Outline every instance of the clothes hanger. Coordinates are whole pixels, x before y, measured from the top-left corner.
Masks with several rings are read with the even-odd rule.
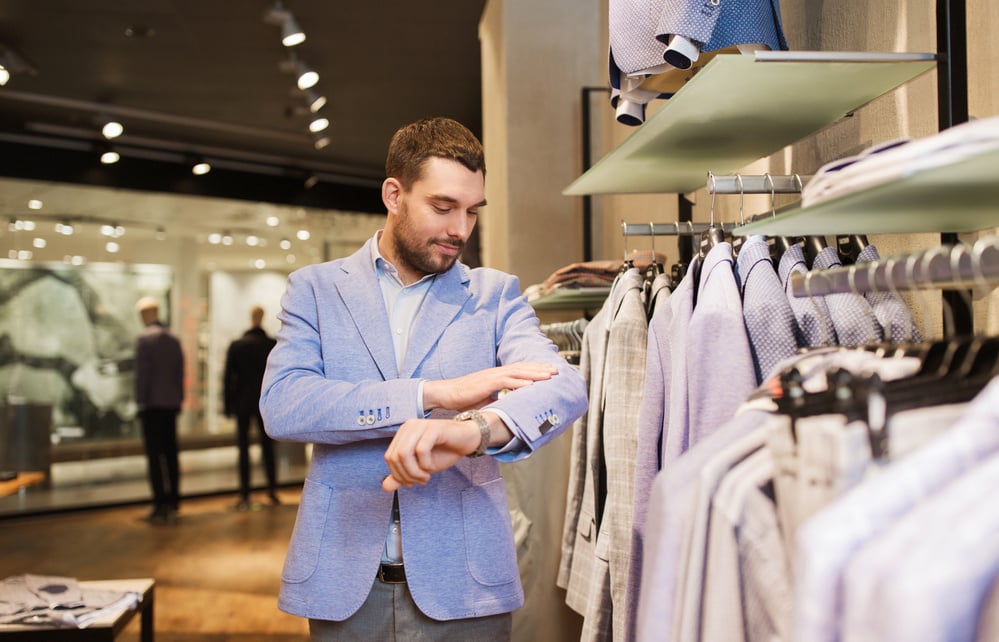
[[[806,259],[807,264],[810,270],[813,269],[813,265],[816,258],[820,252],[828,247],[827,241],[824,236],[816,235],[807,235],[800,238]]]
[[[745,193],[743,181],[741,174],[736,173],[735,177],[739,190],[739,219],[741,227],[745,225],[744,206],[744,199]],[[733,258],[736,258],[741,247],[745,240],[744,236],[732,236],[731,239],[732,252]]]
[[[726,237],[723,227],[717,226],[714,219],[715,209],[715,203],[716,191],[714,173],[708,172],[708,181],[711,198],[709,216],[709,226],[702,234],[700,238],[699,251],[699,255],[701,259],[705,258],[708,252],[717,245],[726,241]]]
[[[855,264],[861,252],[868,247],[869,243],[866,235],[860,234],[850,234],[836,236],[837,252],[840,260],[843,265],[848,265]]]
[[[779,266],[780,260],[786,251],[793,245],[800,240],[795,237],[779,236],[768,236],[766,239],[772,264],[775,269]],[[776,218],[775,187],[772,177],[769,173],[764,173],[764,181],[770,185],[770,192],[771,218]],[[801,189],[801,181],[799,176],[795,174],[795,178],[799,186],[799,193]]]

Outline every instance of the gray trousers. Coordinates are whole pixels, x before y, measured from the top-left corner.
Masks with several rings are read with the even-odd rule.
[[[376,580],[366,601],[356,613],[343,622],[309,619],[311,639],[315,642],[329,642],[369,640],[375,642],[507,642],[511,639],[512,615],[507,613],[484,617],[443,621],[435,620],[423,614],[416,605],[405,583],[389,584]]]

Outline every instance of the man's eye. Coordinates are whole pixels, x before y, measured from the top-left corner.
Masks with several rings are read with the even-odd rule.
[[[449,206],[441,205],[433,205],[434,209],[439,213],[443,213],[442,214],[450,212],[451,208]]]

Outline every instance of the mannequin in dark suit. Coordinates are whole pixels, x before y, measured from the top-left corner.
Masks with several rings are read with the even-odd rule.
[[[149,517],[151,522],[159,524],[175,521],[179,503],[179,457],[177,441],[177,418],[183,398],[184,357],[179,340],[159,322],[159,304],[154,297],[142,297],[136,307],[146,328],[136,341],[135,382],[136,398],[148,463],[148,472],[155,507]]]
[[[247,510],[250,506],[250,487],[249,434],[251,418],[256,424],[267,481],[268,495],[273,504],[280,504],[276,491],[276,468],[273,441],[265,432],[259,409],[261,386],[268,355],[275,344],[275,339],[269,336],[261,326],[264,310],[258,305],[251,309],[251,328],[240,338],[231,343],[227,352],[224,379],[224,411],[227,418],[235,415],[237,422],[237,442],[239,450],[239,465],[240,499],[236,509]]]

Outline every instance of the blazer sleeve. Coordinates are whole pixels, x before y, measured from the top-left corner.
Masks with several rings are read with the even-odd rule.
[[[521,447],[497,457],[504,461],[513,461],[524,458],[565,431],[585,412],[587,404],[586,383],[580,371],[558,354],[557,347],[541,332],[539,321],[534,311],[520,291],[519,279],[509,275],[499,297],[497,320],[497,363],[501,365],[524,361],[546,363],[557,367],[558,373],[553,377],[510,392],[486,407],[499,410],[514,423],[508,426],[522,442]]]
[[[282,325],[277,335],[277,343],[269,354],[262,387],[260,407],[266,431],[273,439],[339,445],[372,439],[391,438],[402,422],[421,415],[417,404],[420,379],[385,379],[366,350],[343,304],[329,286],[328,273],[319,266],[311,266],[290,274],[279,317]]]

